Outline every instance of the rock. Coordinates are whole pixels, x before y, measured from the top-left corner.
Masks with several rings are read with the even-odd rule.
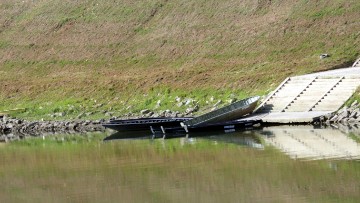
[[[354,111],[358,110],[358,104],[355,105],[348,108],[348,111],[351,113]]]
[[[179,113],[175,116],[178,117],[184,117],[184,114],[180,113]]]
[[[172,117],[172,113],[174,113],[170,110],[166,110],[165,113],[165,117]]]
[[[161,105],[161,100],[158,100],[156,104],[159,108]]]
[[[320,55],[320,59],[324,59],[330,57],[330,55],[326,53]]]
[[[159,117],[165,117],[165,111],[160,111],[159,113]]]
[[[356,100],[349,106],[351,107],[358,106],[358,101]]]
[[[177,110],[175,113],[174,111],[171,115],[171,117],[176,118],[174,117],[178,117],[179,112]]]
[[[338,116],[339,115],[334,114],[336,115],[332,116],[330,119],[329,118],[330,122],[335,122],[337,120]]]
[[[330,113],[325,115],[324,116],[325,121],[330,120],[333,116],[334,115]]]
[[[350,119],[346,117],[342,119],[338,122],[345,124],[347,124],[349,120]]]
[[[150,110],[146,109],[142,110],[139,112],[143,115],[150,113]]]
[[[339,111],[338,116],[338,117],[335,122],[339,122],[344,119],[348,117],[349,115],[348,109],[345,107],[343,109]]]
[[[95,108],[99,108],[103,106],[105,104],[102,103],[100,103],[93,106]]]
[[[236,98],[232,98],[228,100],[228,103],[232,104],[233,103],[237,101],[237,99]]]
[[[214,107],[216,107],[220,105],[221,103],[222,105],[222,100],[218,100],[214,105]]]
[[[330,125],[330,120],[326,120],[325,123],[326,125]]]
[[[15,126],[14,125],[10,123],[8,125],[7,123],[5,127],[11,129]]]
[[[357,109],[353,111],[352,111],[350,115],[349,114],[349,118],[357,118],[357,117],[359,114],[359,110]]]
[[[65,112],[57,112],[59,113],[55,113],[54,115],[60,117],[61,117],[65,116]]]
[[[184,104],[186,106],[190,105],[193,101],[194,103],[194,100],[192,99],[185,99]]]
[[[108,117],[112,117],[113,113],[114,112],[108,112],[104,114],[106,115],[104,116]]]
[[[199,106],[197,104],[196,106],[191,108],[187,108],[185,112],[186,114],[190,114],[195,112],[199,110]]]
[[[148,118],[149,118],[155,113],[153,112],[149,112],[149,113],[144,116]]]
[[[8,142],[8,140],[6,136],[5,135],[1,135],[3,136],[0,136],[0,142]]]
[[[358,121],[354,118],[350,118],[348,121],[348,123],[349,123],[353,124],[357,122]]]
[[[80,119],[85,116],[85,113],[81,113],[75,118]]]
[[[155,113],[150,117],[154,118],[159,117],[159,114],[157,113]]]

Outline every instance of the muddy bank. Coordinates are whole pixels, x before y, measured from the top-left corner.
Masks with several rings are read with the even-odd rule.
[[[82,133],[100,131],[105,131],[105,128],[101,124],[105,120],[91,121],[88,120],[84,121],[28,121],[21,119],[11,118],[4,116],[6,117],[0,118],[0,141],[6,141],[10,140],[19,139],[26,136],[39,136],[44,134],[75,133]]]

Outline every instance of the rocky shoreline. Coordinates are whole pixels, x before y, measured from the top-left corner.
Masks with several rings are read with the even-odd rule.
[[[0,118],[0,142],[5,142],[14,140],[21,139],[26,136],[39,136],[45,134],[58,134],[63,133],[67,134],[74,133],[83,133],[101,131],[105,131],[105,128],[101,125],[105,120],[92,121],[88,120],[84,121],[28,121],[21,119],[11,118],[4,116],[6,117]]]
[[[97,120],[96,121],[86,120],[56,121],[29,121],[5,116],[0,118],[0,142],[5,142],[17,140],[22,139],[29,136],[37,137],[38,136],[58,134],[80,134],[92,132],[104,132],[105,128],[101,124],[107,122],[105,119]],[[192,114],[197,108],[189,110],[183,114],[177,111],[168,110],[157,113],[147,109],[140,112],[140,115],[129,114],[122,117],[113,117],[109,120],[118,119],[145,118],[162,117],[183,117],[186,115]]]
[[[346,107],[346,106],[336,112],[332,114],[330,114],[321,118],[320,119],[321,123],[325,123],[327,125],[331,125],[336,126],[340,124],[343,125],[360,125],[360,105],[358,101],[354,101],[350,106],[351,107]]]
[[[5,116],[0,119],[0,142],[4,142],[21,139],[27,136],[41,136],[45,134],[69,134],[95,132],[104,132],[105,130],[101,123],[107,122],[103,119],[94,121],[89,120],[55,121],[29,121]],[[334,113],[320,118],[320,124],[337,128],[343,131],[351,129],[358,131],[360,130],[360,106],[359,102],[355,101],[349,107],[345,107]],[[198,110],[198,108],[194,108],[182,114],[178,112],[174,112],[169,110],[156,113],[147,109],[140,112],[139,118],[148,118],[161,116],[162,117],[180,117],[187,116]],[[126,119],[134,118],[134,115],[128,115]],[[113,117],[112,119],[121,119],[119,118]]]

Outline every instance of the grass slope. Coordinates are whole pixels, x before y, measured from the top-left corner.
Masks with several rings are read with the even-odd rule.
[[[19,116],[36,117],[59,111],[66,111],[70,117],[82,111],[108,110],[124,113],[130,111],[137,112],[143,108],[154,108],[158,100],[162,102],[160,109],[174,108],[176,96],[184,98],[195,98],[201,106],[211,105],[219,99],[224,100],[232,96],[239,98],[256,94],[263,94],[275,88],[277,84],[287,76],[349,66],[359,55],[359,33],[360,2],[356,0],[309,1],[305,0],[294,1],[276,0],[271,1],[197,0],[148,0],[144,1],[124,0],[119,1],[93,0],[81,1],[39,0],[35,1],[23,0],[0,0],[0,97],[0,110],[25,106],[29,110]],[[320,53],[328,53],[332,56],[325,60],[319,60]]]

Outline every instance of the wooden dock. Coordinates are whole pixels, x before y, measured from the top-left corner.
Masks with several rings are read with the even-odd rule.
[[[260,120],[266,123],[307,123],[315,121],[320,117],[336,111],[343,106],[346,101],[351,97],[360,85],[360,67],[352,67],[354,68],[343,69],[287,78],[283,81],[279,87],[268,96],[254,112],[253,114],[243,119],[244,120]]]

